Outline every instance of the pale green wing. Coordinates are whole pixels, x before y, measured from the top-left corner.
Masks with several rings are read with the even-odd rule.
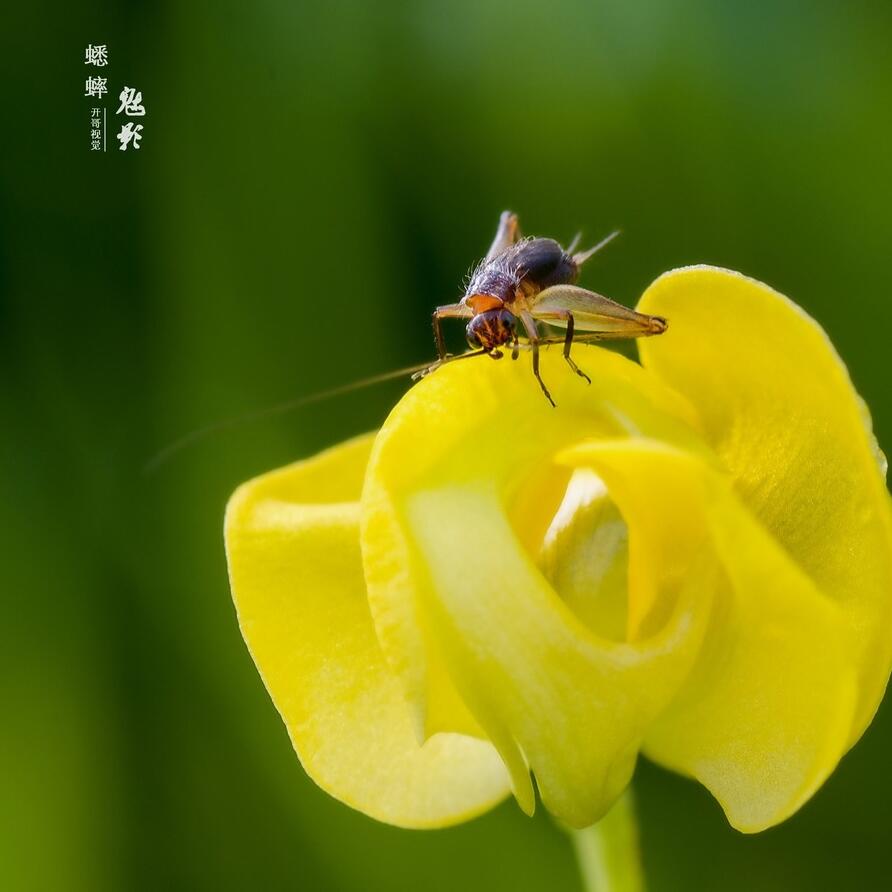
[[[667,324],[665,319],[636,312],[597,293],[572,285],[556,285],[542,291],[530,301],[530,311],[533,317],[556,327],[567,328],[568,316],[572,313],[575,330],[609,334],[615,337],[636,337],[661,333],[666,330]]]

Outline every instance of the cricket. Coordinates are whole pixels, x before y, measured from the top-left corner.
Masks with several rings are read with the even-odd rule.
[[[486,356],[499,360],[508,345],[515,361],[523,350],[532,354],[532,371],[550,405],[556,405],[539,371],[539,348],[562,343],[564,357],[571,370],[590,384],[592,379],[572,360],[572,343],[646,337],[664,333],[668,326],[666,319],[637,312],[601,295],[575,285],[582,265],[620,234],[616,230],[586,251],[576,251],[581,235],[577,235],[565,250],[554,238],[522,237],[517,214],[507,210],[501,214],[496,234],[485,256],[470,275],[464,296],[456,303],[436,307],[433,313],[433,330],[438,358],[433,362],[387,372],[311,394],[192,431],[159,451],[144,467],[144,472],[152,472],[176,453],[206,437],[243,424],[275,416],[360,389],[409,375],[414,381],[431,374],[447,364],[464,359]],[[446,350],[442,323],[444,319],[467,319],[466,336],[471,351],[451,356]],[[561,337],[542,333],[539,324],[565,330]],[[523,329],[523,336],[518,330],[518,320]]]
[[[563,356],[572,370],[591,384],[590,379],[571,357],[571,347],[577,332],[586,332],[584,340],[625,339],[657,335],[666,331],[668,323],[664,318],[638,313],[610,299],[575,285],[582,265],[617,236],[619,231],[612,233],[588,250],[575,252],[581,236],[576,236],[566,250],[554,239],[538,237],[522,238],[518,216],[509,210],[501,214],[496,235],[487,253],[470,277],[465,294],[457,303],[436,307],[433,316],[434,335],[439,358],[436,363],[414,374],[413,378],[423,377],[451,360],[483,355],[498,359],[503,356],[502,347],[510,344],[512,359],[517,360],[520,350],[518,320],[522,324],[532,357],[532,369],[545,397],[554,408],[555,403],[539,372],[539,347],[545,344],[563,342]],[[451,318],[469,318],[466,333],[472,352],[450,358],[446,351],[441,320]],[[538,327],[538,323],[566,330],[563,338],[543,337]]]

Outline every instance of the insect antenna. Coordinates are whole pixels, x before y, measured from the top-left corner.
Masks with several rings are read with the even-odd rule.
[[[146,462],[142,469],[143,474],[151,474],[177,453],[215,434],[247,424],[284,414],[299,408],[402,377],[427,374],[446,362],[472,355],[480,354],[466,354],[433,363],[428,362],[383,373],[320,391],[194,429],[161,449]]]
[[[415,381],[452,362],[486,355],[490,352],[484,348],[448,357],[444,359],[402,368],[340,385],[237,416],[222,420],[191,431],[170,443],[156,453],[143,465],[142,474],[152,474],[179,452],[215,434],[296,410],[303,407],[392,380],[409,376]],[[583,343],[624,338],[629,336],[611,332],[577,334],[573,342]],[[538,343],[543,347],[564,343],[565,337],[543,338]],[[515,346],[519,351],[532,349],[532,344],[522,342]]]
[[[422,378],[435,371],[442,366],[460,360],[490,354],[489,348],[482,348],[474,351],[471,351],[456,355],[451,355],[420,368],[416,368],[411,376],[413,382]]]

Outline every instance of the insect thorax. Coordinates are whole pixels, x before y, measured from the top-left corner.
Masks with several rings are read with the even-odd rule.
[[[578,276],[578,268],[572,257],[554,240],[545,238],[530,238],[511,246],[491,260],[480,264],[472,275],[466,291],[467,296],[479,294],[491,295],[506,304],[511,303],[518,292],[529,296],[553,285],[575,282]]]

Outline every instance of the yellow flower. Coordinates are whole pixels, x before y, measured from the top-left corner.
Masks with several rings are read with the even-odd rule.
[[[642,366],[600,348],[577,346],[573,355],[593,379],[590,388],[568,370],[557,350],[546,351],[542,367],[558,408],[548,406],[524,362],[478,360],[446,366],[408,391],[379,431],[247,483],[233,496],[227,512],[226,537],[232,587],[242,632],[308,774],[336,798],[380,820],[408,827],[442,827],[484,811],[512,791],[525,812],[534,810],[533,775],[544,806],[570,826],[584,827],[602,816],[630,780],[639,750],[661,765],[697,778],[716,796],[734,827],[751,833],[783,821],[812,795],[867,727],[883,695],[892,662],[892,521],[883,460],[871,433],[869,417],[824,332],[802,310],[766,286],[730,271],[698,266],[667,273],[647,290],[638,309],[670,319],[668,334],[640,343]]]

